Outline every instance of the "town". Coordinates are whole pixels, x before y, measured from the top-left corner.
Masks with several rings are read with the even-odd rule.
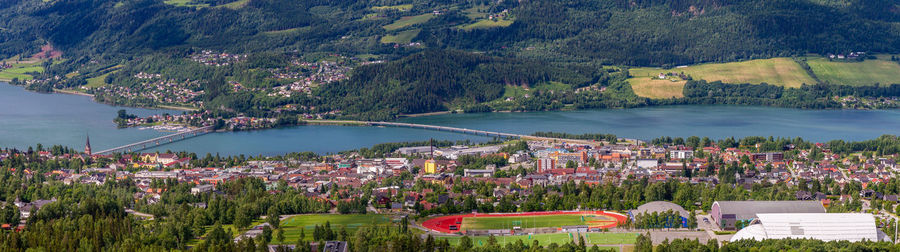
[[[895,210],[900,209],[896,176],[898,155],[894,135],[859,143],[836,141],[817,143],[794,139],[751,137],[740,139],[679,138],[663,137],[646,142],[612,137],[597,138],[587,135],[568,135],[582,141],[495,140],[483,143],[439,141],[386,144],[336,154],[292,153],[281,156],[233,157],[167,152],[93,154],[88,140],[83,152],[57,146],[24,150],[4,149],[0,152],[0,165],[33,162],[60,164],[58,168],[11,168],[3,173],[23,174],[25,180],[40,177],[66,184],[102,185],[127,181],[135,185],[133,215],[152,219],[154,215],[141,212],[168,201],[173,184],[186,184],[193,195],[221,194],[235,183],[259,181],[271,195],[291,189],[318,203],[327,212],[346,214],[372,214],[414,219],[412,225],[427,235],[447,239],[465,237],[575,233],[637,234],[652,230],[653,244],[676,239],[698,239],[703,242],[714,240],[724,244],[754,236],[736,231],[769,218],[774,226],[778,218],[766,214],[812,214],[811,218],[844,217],[828,214],[862,212],[876,214],[848,219],[872,222],[872,235],[878,222],[878,240],[887,240],[896,222]],[[456,213],[533,213],[541,211],[554,214],[611,218],[611,222],[598,226],[587,224],[548,229],[526,223],[483,230],[464,228]],[[267,219],[263,222],[240,224],[234,240],[264,239],[274,252],[282,243],[273,241],[271,230],[280,224]],[[34,198],[27,202],[15,199],[18,223],[4,223],[4,229],[23,229],[35,211],[57,198]],[[620,195],[626,197],[621,201],[612,201],[599,195],[600,190],[614,190],[607,196]],[[281,222],[289,222],[295,212],[281,213]],[[191,202],[191,208],[206,208],[209,202]],[[593,190],[596,194],[580,199],[576,191],[587,192]],[[675,218],[659,222],[657,215]],[[347,247],[345,243],[337,242],[328,246]],[[779,200],[751,203],[755,200]]]

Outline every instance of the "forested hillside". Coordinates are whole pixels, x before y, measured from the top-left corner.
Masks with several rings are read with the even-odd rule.
[[[710,61],[726,61],[810,52],[821,53],[852,50],[896,53],[900,48],[899,34],[900,8],[896,0],[877,1],[855,0],[758,0],[744,1],[722,0],[567,0],[489,1],[449,0],[437,1],[378,1],[372,0],[338,1],[323,0],[301,1],[266,0],[232,1],[186,1],[196,5],[180,6],[170,5],[158,0],[87,0],[53,1],[2,1],[0,9],[0,57],[39,52],[39,45],[50,43],[74,58],[81,56],[131,57],[152,50],[187,46],[243,52],[271,50],[332,51],[344,53],[392,53],[394,48],[375,42],[373,37],[387,35],[383,26],[402,16],[437,11],[442,16],[413,26],[423,29],[413,41],[423,41],[431,47],[496,51],[565,61],[578,60],[600,60],[614,64],[641,65],[683,64]],[[481,29],[460,29],[455,25],[473,21],[466,8],[486,6],[481,12],[491,13],[506,9],[516,17],[510,26]],[[373,11],[373,7],[395,4],[412,4],[411,11]],[[525,47],[536,47],[532,51],[520,52]]]
[[[445,29],[419,33],[429,46],[488,50],[506,46],[533,45],[545,51],[535,56],[559,60],[600,60],[612,64],[666,66],[715,61],[728,61],[809,53],[823,53],[854,50],[896,52],[900,47],[900,29],[897,25],[900,10],[896,1],[827,1],[788,0],[742,1],[708,0],[628,1],[531,0],[521,2],[516,9],[519,18],[509,27],[491,30],[467,31]],[[846,5],[831,4],[831,2],[842,2]]]
[[[455,0],[305,0],[22,0],[0,2],[0,77],[35,90],[67,89],[95,95],[102,102],[134,106],[174,105],[262,116],[290,113],[319,117],[338,114],[385,119],[401,114],[440,111],[450,109],[470,111],[511,110],[544,110],[570,108],[621,107],[652,103],[636,98],[627,83],[613,83],[609,79],[624,80],[627,74],[610,65],[667,67],[704,62],[722,62],[771,57],[854,52],[899,53],[900,45],[900,0],[525,0],[521,1]],[[3,67],[17,69],[5,73]]]
[[[360,113],[368,111],[376,111],[382,115],[431,112],[449,109],[444,104],[478,104],[502,97],[506,85],[534,87],[553,81],[572,84],[576,87],[588,86],[605,79],[604,72],[599,72],[597,68],[585,67],[572,67],[566,68],[549,66],[533,61],[485,56],[456,51],[429,50],[396,61],[357,68],[352,78],[347,81],[324,87],[319,97],[343,97],[343,99],[329,99],[335,102],[329,104],[350,113]]]

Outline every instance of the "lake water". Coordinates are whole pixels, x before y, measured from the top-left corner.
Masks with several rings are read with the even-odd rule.
[[[619,136],[647,140],[660,136],[707,136],[714,138],[752,136],[767,136],[802,137],[810,140],[825,141],[834,139],[855,140],[871,139],[884,134],[900,134],[900,110],[806,110],[760,107],[728,106],[668,106],[648,108],[551,112],[460,114],[451,114],[401,119],[406,122],[450,126],[503,132],[529,134],[538,131],[548,131],[578,133],[611,133]],[[79,149],[83,148],[85,135],[89,133],[95,151],[168,134],[151,130],[117,129],[112,121],[120,107],[94,103],[89,97],[61,94],[43,94],[28,92],[19,87],[0,83],[0,146],[22,148],[40,143],[45,145],[60,144]],[[371,146],[378,143],[389,142],[439,140],[463,140],[486,141],[485,137],[407,128],[340,126],[300,126],[288,128],[257,131],[216,133],[162,146],[149,151],[181,150],[199,153],[269,155],[303,151],[326,153]],[[178,111],[124,108],[137,115],[160,113],[182,113]]]

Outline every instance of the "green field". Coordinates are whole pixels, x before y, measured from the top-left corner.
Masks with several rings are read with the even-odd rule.
[[[650,77],[669,72],[678,73],[683,72],[697,80],[718,81],[735,84],[749,83],[754,84],[767,83],[772,85],[776,85],[788,87],[800,87],[803,83],[812,84],[815,82],[798,63],[789,58],[773,58],[727,63],[710,63],[670,69],[646,68],[636,68],[630,69],[630,74],[634,77]]]
[[[402,5],[382,6],[375,6],[370,9],[380,11],[387,10],[388,10],[409,11],[414,6],[411,4],[402,4]]]
[[[522,86],[510,85],[506,85],[504,88],[504,93],[502,97],[500,98],[501,100],[510,97],[514,98],[518,97],[522,97],[527,94],[531,95],[531,90],[527,90],[523,87]]]
[[[483,19],[473,23],[459,26],[460,29],[466,30],[479,29],[497,27],[506,27],[512,24],[516,20],[512,19],[505,19],[495,20]]]
[[[595,216],[571,214],[565,215],[526,216],[506,217],[474,217],[464,218],[462,224],[462,229],[467,230],[505,229],[510,229],[514,227],[531,228],[557,227],[575,225],[588,225],[592,221],[616,221],[613,218],[604,216]]]
[[[580,234],[572,233],[555,233],[551,234],[518,235],[508,236],[494,236],[498,243],[502,245],[509,243],[513,243],[520,239],[526,244],[530,244],[535,240],[539,241],[541,244],[546,245],[552,243],[563,244],[572,241],[577,242],[577,236]],[[634,244],[638,235],[637,233],[584,233],[586,243],[599,245],[599,247],[605,247],[602,245]],[[470,238],[476,246],[485,246],[488,242],[489,236],[470,236]],[[436,239],[441,239],[446,240],[453,245],[458,245],[462,236],[446,236],[444,237],[436,237]],[[615,248],[619,248],[616,246],[609,246]]]
[[[607,244],[605,245],[614,244],[634,244],[638,235],[637,233],[586,233],[585,238],[586,242],[590,244]]]
[[[490,7],[486,5],[476,5],[472,7],[467,9],[462,10],[462,13],[468,17],[469,18],[475,20],[487,18],[489,14],[485,12],[491,9],[490,8]]]
[[[116,71],[114,71],[95,77],[86,79],[87,83],[84,87],[91,88],[96,88],[106,86],[106,84],[105,80],[107,76]]]
[[[572,89],[572,87],[571,86],[560,82],[550,81],[551,82],[542,83],[534,86],[533,89],[535,91],[567,91]]]
[[[380,40],[381,43],[385,43],[387,44],[392,43],[403,44],[407,44],[411,42],[414,37],[416,37],[421,30],[419,29],[415,29],[411,30],[408,30],[400,32],[394,35],[387,35],[383,36]]]
[[[630,83],[635,94],[642,97],[657,99],[672,98],[672,97],[679,98],[684,97],[683,88],[687,81],[680,81],[664,80],[647,77],[639,77],[637,78],[631,78],[627,80]]]
[[[873,85],[877,83],[884,85],[900,83],[900,64],[887,60],[867,60],[860,62],[833,62],[821,57],[807,59],[807,63],[819,79],[824,82],[835,84],[860,86],[865,85]]]
[[[424,23],[433,18],[434,18],[434,14],[430,13],[414,16],[406,16],[390,24],[383,26],[385,30],[391,31],[399,29],[418,24]]]
[[[183,7],[209,7],[209,4],[195,4],[194,5],[193,0],[165,0],[164,3],[166,4]]]
[[[572,238],[577,234],[561,233],[554,233],[552,234],[517,235],[511,236],[494,236],[497,240],[498,244],[514,243],[518,240],[522,240],[526,244],[532,244],[535,239],[544,245],[552,243],[562,244],[577,240]],[[489,236],[470,236],[470,238],[476,246],[483,246],[488,244]],[[450,237],[436,237],[436,239],[445,239],[452,245],[458,245],[462,236],[452,236]]]
[[[38,61],[33,63],[24,63],[12,64],[13,66],[12,68],[4,69],[0,72],[0,80],[12,80],[13,78],[17,78],[21,80],[28,80],[33,79],[31,75],[25,74],[28,72],[43,72],[42,62]]]
[[[359,227],[365,226],[390,224],[391,220],[388,216],[375,214],[349,214],[345,215],[329,214],[313,214],[305,215],[295,216],[282,220],[281,225],[285,233],[284,244],[294,244],[299,237],[301,229],[305,229],[305,239],[311,241],[315,225],[324,225],[326,221],[330,222],[332,230],[339,232],[342,228],[346,228],[349,234],[354,234]]]
[[[250,1],[248,0],[240,0],[233,2],[219,6],[220,7],[222,7],[232,9],[239,9],[244,7]]]

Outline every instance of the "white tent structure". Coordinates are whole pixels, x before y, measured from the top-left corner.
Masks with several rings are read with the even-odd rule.
[[[880,232],[876,226],[874,216],[870,214],[858,213],[787,213],[785,214],[758,214],[758,219],[751,225],[739,231],[731,238],[732,242],[744,239],[762,240],[767,239],[783,239],[787,238],[800,239],[814,239],[826,241],[849,241],[853,242],[865,240],[876,241],[891,240]]]

